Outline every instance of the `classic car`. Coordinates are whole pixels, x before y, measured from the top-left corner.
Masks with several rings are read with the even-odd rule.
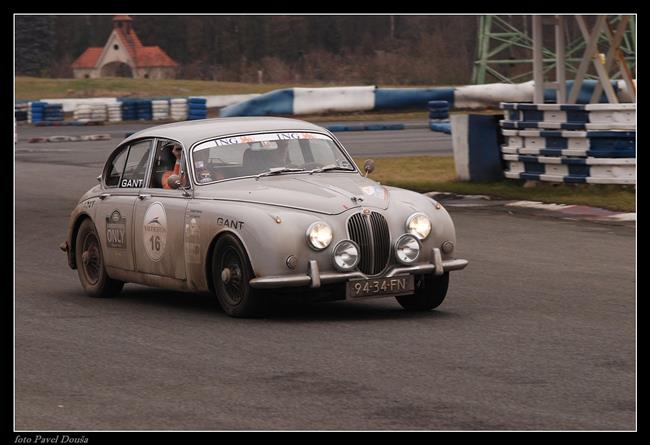
[[[362,172],[335,136],[322,127],[296,119],[268,117],[196,120],[150,127],[125,138],[108,158],[97,184],[82,196],[70,217],[66,240],[60,246],[67,255],[69,267],[76,269],[84,292],[95,297],[114,297],[128,281],[167,289],[214,293],[227,315],[239,317],[263,315],[274,295],[285,288],[306,294],[325,291],[340,299],[362,299],[374,297],[394,297],[406,310],[431,310],[441,304],[448,290],[449,272],[465,268],[467,260],[454,258],[455,230],[449,214],[437,201],[416,192],[381,185],[368,177],[375,165],[368,159]]]

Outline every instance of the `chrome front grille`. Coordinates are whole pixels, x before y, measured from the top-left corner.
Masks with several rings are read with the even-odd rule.
[[[376,212],[372,212],[368,214],[356,213],[348,220],[348,230],[350,238],[358,244],[360,249],[360,261],[358,267],[360,271],[368,275],[376,275],[383,271],[388,262],[391,248],[390,243],[390,232],[385,218],[380,214]]]

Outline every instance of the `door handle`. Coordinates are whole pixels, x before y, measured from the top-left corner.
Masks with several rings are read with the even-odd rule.
[[[109,193],[102,193],[104,194],[100,194],[99,197],[102,200],[106,199],[108,197],[112,195]]]
[[[149,194],[139,194],[138,197],[141,200],[147,199],[151,197],[151,195]]]

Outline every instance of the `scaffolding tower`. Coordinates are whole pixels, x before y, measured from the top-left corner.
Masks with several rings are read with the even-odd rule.
[[[611,80],[622,79],[628,84],[628,90],[635,94],[634,75],[636,68],[636,17],[632,15],[600,16],[559,15],[515,16],[486,15],[479,17],[479,28],[477,52],[473,73],[473,84],[494,82],[517,83],[535,79],[536,83],[536,102],[540,98],[539,94],[546,86],[558,90],[558,102],[572,103],[576,97],[567,97],[565,90],[567,75],[580,85],[584,79],[600,79],[597,89],[598,97],[604,90],[611,103],[616,101],[609,85]],[[543,34],[544,27],[553,27],[555,32]],[[546,82],[544,77],[554,77],[552,82]],[[571,96],[577,93],[578,88],[573,88]],[[617,69],[610,77],[611,68]],[[555,75],[550,74],[555,68]]]

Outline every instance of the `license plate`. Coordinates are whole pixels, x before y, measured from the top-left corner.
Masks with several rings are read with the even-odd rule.
[[[380,296],[395,296],[412,294],[414,290],[414,275],[405,275],[386,278],[351,280],[347,282],[346,293],[346,298],[354,298]]]

